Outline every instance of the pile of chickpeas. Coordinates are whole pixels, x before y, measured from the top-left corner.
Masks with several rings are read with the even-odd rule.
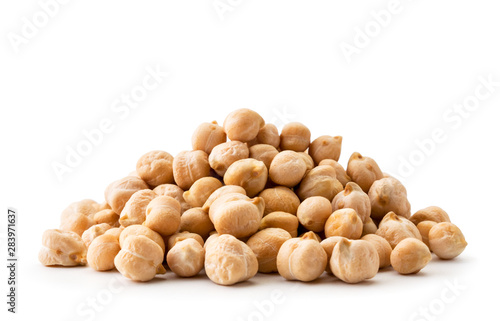
[[[164,151],[152,151],[139,158],[134,172],[111,183],[104,192],[105,202],[99,203],[88,199],[70,204],[62,213],[60,228],[44,231],[39,261],[46,266],[74,266],[87,264],[97,271],[117,270],[125,277],[135,281],[148,281],[169,270],[181,277],[194,277],[203,270],[210,280],[220,285],[230,285],[250,279],[258,273],[278,273],[287,280],[313,281],[326,272],[347,283],[357,283],[374,277],[380,269],[392,268],[401,274],[416,274],[431,261],[432,251],[439,259],[453,259],[463,252],[467,244],[462,233],[443,209],[433,206],[412,213],[406,190],[400,181],[382,172],[375,161],[358,153],[352,154],[345,170],[338,162],[341,153],[342,137],[321,136],[311,141],[310,129],[297,121],[285,125],[280,134],[274,124],[266,123],[256,111],[240,109],[229,114],[221,127],[215,122],[199,124],[192,136],[192,150],[179,152],[175,157]]]

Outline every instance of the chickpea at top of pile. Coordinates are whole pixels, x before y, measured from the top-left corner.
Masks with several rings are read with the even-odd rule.
[[[193,277],[204,269],[207,276],[216,284],[229,285],[247,280],[256,274],[277,272],[287,280],[313,281],[326,272],[348,283],[356,283],[374,277],[379,269],[391,266],[402,275],[416,273],[427,265],[434,252],[440,259],[451,259],[461,254],[467,244],[459,228],[450,222],[448,214],[439,207],[429,207],[412,214],[405,187],[396,179],[382,172],[375,160],[353,152],[345,169],[338,163],[343,137],[322,135],[311,142],[311,132],[304,124],[293,122],[285,125],[280,134],[274,124],[266,123],[257,112],[247,109],[238,109],[229,114],[221,127],[217,122],[203,123],[196,128],[191,139],[192,150],[179,152],[175,157],[164,151],[151,151],[139,158],[134,172],[110,184],[105,191],[105,202],[100,204],[88,199],[70,204],[62,213],[59,229],[45,231],[38,259],[46,266],[72,266],[88,264],[97,271],[116,270],[133,281],[146,281],[166,272],[165,266],[181,277]]]

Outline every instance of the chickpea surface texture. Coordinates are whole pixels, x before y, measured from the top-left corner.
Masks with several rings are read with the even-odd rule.
[[[138,161],[136,165],[136,171],[139,177],[151,187],[153,188],[157,186],[162,184],[173,183],[174,180],[173,175],[173,156],[166,152],[162,151],[152,151],[143,155]]]
[[[375,181],[383,178],[383,174],[378,165],[372,158],[362,156],[362,155],[356,152],[352,154],[349,160],[346,172],[349,177],[362,188],[365,193],[368,193],[371,186]]]
[[[335,169],[336,173],[336,178],[341,182],[344,187],[351,181],[351,178],[347,175],[346,171],[342,165],[341,165],[336,161],[332,159],[325,159],[321,161],[318,165],[327,165],[331,166]]]
[[[325,251],[327,255],[327,264],[325,270],[328,274],[332,274],[332,272],[329,264],[333,250],[335,246],[340,240],[345,239],[347,239],[341,236],[334,236],[326,238],[320,242],[321,245]]]
[[[131,235],[126,238],[114,260],[115,265],[118,271],[124,276],[134,281],[148,281],[154,278],[156,274],[166,273],[164,268],[161,264],[163,261],[163,252],[161,248],[158,244],[147,237],[142,235]]]
[[[432,257],[430,250],[422,241],[414,238],[406,238],[397,244],[397,245],[393,250],[390,258],[392,267],[400,274],[412,274],[417,273],[431,261]]]
[[[279,153],[274,158],[271,163],[269,170],[269,176],[272,181],[277,184],[289,187],[293,187],[300,183],[306,172],[307,168],[306,164],[303,159],[298,153],[294,151],[287,150]]]
[[[254,111],[249,109],[244,108],[233,111],[229,114],[224,121],[223,126],[225,132],[230,140],[235,141],[247,142],[252,140],[256,138],[261,128],[264,127],[265,123],[263,119],[259,114]]]
[[[418,229],[424,243],[430,248],[429,239],[429,233],[432,227],[439,223],[432,221],[421,221],[421,222],[417,224],[417,229]]]
[[[452,223],[448,222],[442,222],[438,223],[430,229],[428,237],[429,239],[430,248],[439,258],[444,259],[452,259],[456,257],[462,253],[467,245],[467,243],[462,232],[457,226]]]
[[[329,200],[321,196],[314,196],[306,199],[300,204],[297,210],[297,217],[302,225],[310,231],[319,232],[323,231],[327,220],[332,213],[332,209],[331,204]]]
[[[120,245],[123,249],[123,245],[126,239],[131,236],[143,236],[147,237],[159,245],[163,252],[165,252],[165,243],[161,235],[147,227],[143,225],[132,225],[127,227],[120,233],[119,240]]]
[[[82,235],[82,239],[87,248],[88,248],[94,239],[99,236],[103,234],[112,227],[110,225],[106,223],[100,223],[102,224],[98,224],[94,225],[85,231]]]
[[[168,251],[166,258],[169,268],[177,275],[183,277],[192,277],[198,274],[202,269],[204,265],[205,255],[205,251],[202,245],[194,239],[189,238],[178,242]]]
[[[424,221],[433,221],[437,223],[446,222],[451,222],[449,216],[444,210],[439,207],[435,206],[431,206],[424,209],[418,211],[410,217],[410,221],[411,221],[416,225],[421,222]]]
[[[316,196],[322,196],[326,198],[331,202],[335,196],[343,190],[343,186],[336,178],[336,172],[331,166],[323,165],[322,166],[318,166],[307,172],[296,191],[297,194],[302,201],[309,197]]]
[[[111,234],[105,234],[101,235],[94,239],[88,248],[87,259],[88,263],[90,267],[97,271],[106,271],[111,270],[115,267],[114,260],[116,256],[119,252],[121,248],[117,237]]]
[[[277,149],[274,147],[270,145],[264,144],[258,144],[249,148],[249,157],[263,162],[268,170],[270,167],[271,163],[275,156],[279,153]]]
[[[144,182],[141,178],[133,176],[128,176],[113,182],[106,188],[105,193],[105,199],[115,213],[121,214],[122,210],[127,202],[134,193],[140,190],[149,189],[148,185]]]
[[[203,206],[206,201],[211,194],[216,190],[221,187],[222,187],[222,183],[216,178],[212,177],[203,177],[198,180],[191,186],[189,190],[183,193],[183,197],[186,201],[192,207],[199,207]]]
[[[292,122],[285,125],[282,130],[280,137],[280,146],[281,150],[292,150],[298,152],[303,152],[309,147],[311,135],[310,130],[306,126],[301,123],[297,122]]]
[[[363,240],[352,240],[342,239],[334,247],[330,261],[330,268],[334,275],[346,283],[358,283],[374,277],[379,269],[379,256],[374,245],[367,241]]]
[[[337,236],[342,236],[351,239],[359,239],[361,236],[363,228],[363,223],[358,215],[355,210],[347,208],[345,209],[341,209],[334,212],[330,215],[325,224],[325,228],[324,229],[326,237]]]
[[[275,211],[277,212],[272,212],[266,215],[261,221],[259,228],[261,230],[268,228],[280,228],[285,230],[290,233],[291,237],[297,237],[298,231],[299,222],[297,216],[289,213],[280,211]]]
[[[422,239],[420,234],[416,226],[412,222],[405,218],[397,215],[393,212],[388,212],[390,213],[386,214],[380,223],[376,235],[383,237],[390,243],[393,250],[397,244],[401,241],[406,238],[415,238],[421,241]]]
[[[264,199],[265,207],[264,214],[266,215],[270,213],[279,211],[284,212],[290,213],[295,215],[300,204],[300,200],[296,194],[288,187],[278,186],[279,187],[270,188],[263,190],[258,196]]]
[[[278,252],[283,243],[291,238],[290,233],[280,228],[266,228],[256,233],[250,237],[246,243],[252,250],[255,254],[257,258],[259,266],[258,271],[262,273],[266,273],[277,272],[277,258]]]
[[[91,200],[82,200],[82,201],[71,203],[61,214],[60,229],[64,231],[70,231],[75,233],[81,236],[83,232],[95,224],[95,220],[93,218],[97,210],[98,205],[95,201]]]
[[[99,224],[106,223],[113,227],[118,227],[120,226],[119,219],[120,216],[112,210],[110,209],[103,209],[98,212],[94,214],[93,218],[95,222],[95,224]]]
[[[249,158],[249,149],[246,143],[243,143],[239,141],[230,141],[225,143],[215,146],[209,156],[209,165],[218,175],[223,177],[230,165],[239,160]]]
[[[183,196],[184,190],[183,190],[179,187],[177,185],[171,184],[162,184],[164,185],[157,186],[153,191],[159,196],[168,196],[172,197],[178,201],[180,203],[181,207],[181,213],[183,213],[191,207],[185,200]]]
[[[178,201],[171,197],[167,196],[158,196],[147,205],[146,212],[146,218],[143,225],[158,233],[163,236],[167,236],[176,232],[180,225],[181,219],[181,215],[180,213],[181,207]]]
[[[243,187],[249,197],[253,197],[265,188],[268,176],[268,170],[264,163],[254,159],[248,158],[246,159],[239,160],[231,164],[224,175],[224,183],[227,185],[235,185]]]
[[[233,193],[239,193],[245,195],[246,195],[246,192],[244,188],[240,186],[234,185],[226,185],[219,188],[212,193],[208,198],[204,204],[202,208],[204,211],[208,213],[211,205],[212,205],[215,200],[223,195]]]
[[[324,135],[317,138],[313,140],[309,147],[309,153],[313,159],[316,164],[319,164],[322,160],[327,159],[331,159],[335,161],[338,161],[340,157],[342,142],[342,136],[331,137],[333,136]]]
[[[398,215],[408,219],[411,215],[411,207],[407,197],[406,189],[396,178],[384,178],[374,182],[371,187],[368,193],[371,204],[371,217],[378,219],[382,219],[387,213],[392,211]]]
[[[358,214],[363,222],[365,222],[370,218],[371,212],[371,204],[369,196],[354,182],[350,182],[346,185],[344,190],[336,195],[332,201],[332,210],[335,211],[339,209],[350,208],[354,209]]]
[[[148,205],[153,199],[157,197],[157,194],[151,190],[146,189],[135,192],[130,198],[127,202],[121,213],[119,221],[121,225],[126,227],[132,225],[137,224],[141,224],[145,221],[146,217],[146,209]]]
[[[210,166],[208,160],[208,155],[204,151],[198,150],[194,150],[192,151],[182,151],[174,157],[173,166],[173,172],[175,183],[184,190],[188,189],[199,179],[210,175]]]
[[[362,237],[361,239],[369,242],[374,245],[376,249],[379,256],[379,268],[384,268],[390,266],[390,257],[392,252],[392,248],[388,241],[382,237],[374,234],[369,234]]]
[[[44,232],[42,236],[42,247],[38,255],[39,261],[46,266],[70,266],[85,265],[86,261],[87,249],[83,241],[79,235],[70,231],[64,231],[56,229],[49,229]]]
[[[201,150],[208,154],[210,154],[214,147],[225,142],[227,138],[223,128],[215,121],[209,123],[203,123],[198,126],[193,133],[191,141],[193,150]]]
[[[179,228],[181,232],[187,231],[198,234],[204,239],[208,238],[210,232],[214,231],[215,228],[209,217],[208,213],[199,207],[195,207],[197,208],[192,208],[183,213],[181,217],[180,228]]]

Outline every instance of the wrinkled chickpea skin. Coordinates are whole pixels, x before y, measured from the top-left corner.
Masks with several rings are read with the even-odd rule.
[[[239,160],[249,158],[249,150],[248,145],[239,141],[230,141],[225,143],[215,146],[209,156],[209,165],[219,176],[223,177],[230,165]]]
[[[202,245],[194,239],[186,239],[176,243],[168,252],[166,258],[169,268],[177,275],[183,277],[192,277],[198,274],[202,269],[204,265],[205,255],[205,251]]]
[[[264,163],[254,159],[248,158],[246,159],[239,160],[231,164],[224,175],[224,183],[227,185],[235,185],[243,187],[249,197],[253,197],[265,188],[268,176],[268,170]]]
[[[297,194],[302,201],[313,196],[322,196],[326,198],[331,202],[335,196],[343,190],[342,184],[337,180],[335,170],[330,166],[325,165],[321,166],[318,166],[307,172],[296,191]]]
[[[299,206],[297,212],[297,217],[302,225],[309,230],[315,232],[321,232],[324,230],[325,224],[327,220],[330,216],[332,212],[331,204],[329,200],[321,196],[315,196],[305,199]]]
[[[262,191],[258,196],[264,199],[265,207],[264,214],[266,215],[273,212],[285,212],[290,213],[295,215],[300,204],[300,200],[296,194],[289,188],[281,186],[277,187],[269,188]]]
[[[368,193],[371,186],[374,182],[383,178],[383,174],[378,165],[372,158],[362,156],[362,155],[356,152],[352,154],[349,160],[346,172],[349,177],[362,188],[365,193]]]
[[[291,238],[290,233],[280,228],[266,228],[256,233],[248,239],[247,244],[255,254],[257,258],[259,266],[258,271],[262,273],[266,273],[277,272],[277,258],[278,252],[283,243]]]
[[[121,213],[119,221],[121,225],[126,227],[132,225],[138,224],[142,224],[146,219],[146,209],[148,205],[151,201],[157,197],[157,194],[151,190],[147,189],[141,190],[133,194],[127,202]]]
[[[113,182],[106,188],[105,193],[105,199],[115,213],[121,214],[122,210],[127,202],[133,194],[140,190],[149,189],[148,185],[144,182],[141,178],[133,176],[129,176]]]
[[[225,185],[214,191],[208,198],[204,204],[202,208],[204,211],[208,213],[210,209],[210,206],[214,203],[216,199],[224,195],[232,193],[239,193],[246,196],[246,192],[244,188],[240,186],[234,185]]]
[[[410,221],[411,221],[416,225],[423,221],[433,221],[437,223],[446,222],[451,222],[449,216],[444,210],[439,207],[435,206],[432,206],[428,207],[418,211],[410,217]]]
[[[430,248],[439,258],[444,259],[452,259],[456,257],[462,253],[467,245],[468,245],[461,230],[457,226],[452,223],[448,222],[442,222],[438,223],[431,228],[428,236]]]
[[[320,164],[317,165],[327,165],[331,166],[335,169],[336,173],[336,178],[341,182],[344,187],[351,181],[351,179],[347,174],[345,168],[336,161],[332,159],[325,159],[318,163]]]
[[[359,239],[361,236],[363,228],[363,224],[361,220],[354,209],[344,209],[338,210],[332,213],[326,221],[324,230],[326,237],[337,236],[342,236],[351,239]]]
[[[400,274],[412,274],[417,273],[431,261],[432,257],[431,253],[426,245],[420,240],[413,238],[407,238],[399,242],[392,252],[390,258],[392,267]]]
[[[112,210],[110,209],[103,209],[98,212],[94,214],[93,218],[95,222],[95,224],[99,224],[106,223],[113,227],[118,227],[120,226],[119,219],[120,216]]]
[[[178,201],[171,197],[167,196],[158,196],[147,205],[146,212],[146,218],[143,225],[158,233],[163,236],[167,236],[176,232],[180,225],[181,219],[181,215],[180,213],[181,207]]]
[[[183,196],[184,190],[183,190],[179,187],[177,185],[171,184],[164,184],[156,187],[153,191],[159,196],[168,196],[172,197],[178,201],[180,203],[181,207],[181,213],[183,213],[191,207],[185,200]]]
[[[331,137],[333,136],[324,135],[317,138],[310,144],[309,149],[309,153],[313,159],[316,164],[318,164],[325,159],[331,159],[335,161],[338,161],[340,157],[342,142],[342,136]]]
[[[393,212],[389,212],[382,220],[379,224],[379,227],[376,234],[386,239],[390,244],[393,249],[394,249],[396,245],[404,239],[409,238],[415,238],[421,241],[422,239],[419,231],[415,225],[410,221],[404,217],[398,216]]]
[[[277,184],[289,187],[293,187],[300,183],[306,172],[307,168],[306,164],[302,157],[298,153],[294,151],[287,150],[279,153],[274,158],[271,163],[269,170],[269,176],[272,181]]]
[[[379,268],[381,269],[390,266],[391,263],[390,258],[392,252],[392,248],[388,241],[382,237],[374,234],[369,234],[362,237],[361,239],[369,242],[374,245],[376,249],[379,256]]]
[[[88,200],[84,200],[70,204],[61,214],[60,230],[69,231],[76,233],[80,236],[84,233],[83,232],[95,224],[94,216],[97,211],[98,205],[95,201],[86,199]]]
[[[341,236],[331,236],[333,237],[328,237],[321,241],[320,243],[327,255],[327,261],[328,263],[325,269],[325,270],[328,274],[332,274],[332,272],[329,264],[333,250],[335,246],[340,240],[345,239],[347,239]]]
[[[173,175],[173,157],[169,153],[162,151],[152,151],[143,155],[138,161],[136,165],[136,171],[139,177],[147,184],[153,188],[157,186],[162,184],[173,183],[174,180]]]
[[[190,209],[183,213],[181,217],[181,221],[179,230],[182,232],[186,231],[198,234],[204,239],[208,238],[210,232],[214,231],[215,227],[211,221],[207,212],[203,211],[203,209],[198,207]]]
[[[195,240],[197,242],[202,246],[204,246],[204,242],[201,236],[195,233],[187,232],[180,232],[172,235],[168,238],[167,247],[168,250],[172,249],[175,245],[175,244],[184,240],[191,239]]]
[[[264,144],[258,144],[249,148],[249,157],[255,159],[264,163],[267,169],[269,169],[272,161],[277,154],[279,153],[277,149],[274,147],[270,145]]]
[[[105,234],[101,235],[94,239],[88,248],[87,259],[90,267],[97,271],[106,271],[111,270],[115,268],[114,259],[121,249],[119,242],[117,237],[111,234]]]
[[[297,237],[298,233],[298,229],[299,223],[297,216],[286,212],[276,211],[277,212],[272,212],[266,215],[261,221],[259,228],[261,230],[268,228],[280,228],[286,230],[293,237]]]
[[[371,204],[371,217],[378,219],[382,219],[387,213],[392,211],[398,215],[409,219],[411,215],[411,207],[407,197],[406,189],[396,178],[384,178],[374,182],[369,190],[368,194]]]
[[[371,204],[369,196],[354,182],[348,182],[344,190],[336,195],[332,201],[332,210],[335,211],[341,209],[347,208],[351,208],[355,210],[360,217],[363,222],[365,222],[370,218],[371,212]]]
[[[199,178],[210,176],[210,166],[208,160],[208,155],[204,151],[198,150],[194,150],[192,151],[182,151],[174,157],[173,166],[173,172],[175,183],[184,190],[189,189]]]
[[[183,193],[183,197],[190,206],[195,207],[199,207],[203,206],[206,201],[213,192],[221,187],[222,187],[222,183],[217,179],[213,177],[205,177],[198,180],[191,186],[189,190]]]
[[[194,132],[191,139],[192,145],[193,150],[201,150],[208,154],[210,154],[214,147],[227,141],[226,134],[223,129],[215,120],[210,123],[203,123],[198,126]]]
[[[375,246],[369,242],[364,240],[353,240],[341,239],[335,246],[330,261],[330,268],[334,275],[346,283],[358,283],[374,277],[379,269],[379,256]]]
[[[292,150],[298,152],[303,152],[309,147],[311,135],[310,130],[306,126],[301,123],[297,122],[292,122],[285,125],[282,130],[280,137],[280,146],[281,150]]]
[[[85,265],[86,263],[87,250],[83,241],[79,235],[70,231],[64,231],[56,229],[52,229],[44,231],[42,238],[42,247],[38,256],[40,262],[46,266],[70,266]]]
[[[247,142],[252,140],[256,138],[261,128],[264,127],[265,123],[263,119],[259,114],[252,110],[243,108],[234,111],[229,114],[224,121],[223,126],[225,132],[230,140],[235,141]]]
[[[106,223],[100,223],[102,224],[98,224],[94,225],[85,231],[82,235],[82,239],[87,248],[88,248],[94,239],[99,236],[104,234],[107,230],[111,229],[110,225]]]
[[[159,245],[163,252],[165,252],[165,244],[163,239],[161,235],[147,227],[142,225],[132,225],[127,227],[120,233],[119,240],[120,246],[123,248],[126,239],[131,236],[144,236],[150,239]]]

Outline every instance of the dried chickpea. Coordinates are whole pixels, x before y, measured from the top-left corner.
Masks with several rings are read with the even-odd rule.
[[[456,257],[462,253],[467,245],[468,245],[461,230],[457,226],[452,223],[448,222],[441,222],[432,227],[430,231],[428,236],[429,240],[430,248],[439,258],[444,259],[452,259]]]
[[[157,186],[162,184],[173,183],[174,180],[173,175],[173,156],[168,153],[164,151],[152,151],[143,155],[138,161],[136,165],[136,169],[137,173],[147,184],[153,188]]]
[[[224,175],[224,183],[227,185],[237,185],[243,187],[249,197],[253,197],[265,188],[268,176],[268,170],[264,163],[254,159],[248,158],[246,159],[239,160],[231,164]]]
[[[374,245],[367,241],[363,240],[353,240],[341,239],[335,246],[330,261],[330,266],[331,270],[336,277],[347,283],[358,283],[374,277],[379,269],[379,256]]]
[[[369,234],[375,234],[378,228],[376,224],[374,222],[369,216],[366,221],[363,224],[363,229],[362,236],[368,235]]]
[[[183,213],[191,207],[185,200],[183,196],[184,190],[183,190],[179,187],[177,185],[171,184],[164,184],[156,187],[153,191],[159,196],[168,196],[172,197],[178,201],[180,203],[181,207],[181,213]]]
[[[409,218],[415,225],[423,221],[433,221],[437,223],[446,222],[451,222],[449,216],[444,210],[439,207],[435,206],[431,206],[424,209],[418,211]]]
[[[322,196],[326,198],[331,202],[335,196],[343,190],[343,186],[336,178],[335,170],[331,166],[323,165],[314,168],[308,172],[306,174],[302,180],[296,192],[302,202],[307,198],[314,196]]]
[[[258,196],[264,199],[265,206],[264,215],[266,215],[272,212],[276,212],[278,211],[290,213],[295,215],[300,204],[300,200],[294,192],[290,188],[282,186],[277,187],[269,188],[262,191]]]
[[[281,150],[292,150],[298,152],[303,152],[309,147],[311,135],[310,130],[306,126],[301,123],[297,122],[292,122],[285,125],[282,130],[280,137],[280,146]]]
[[[374,234],[369,234],[362,237],[361,239],[369,242],[374,245],[376,249],[379,256],[379,268],[381,269],[390,266],[391,262],[390,258],[392,252],[392,248],[388,241],[382,237]]]
[[[317,165],[327,165],[331,166],[335,169],[336,173],[336,178],[341,182],[344,187],[351,181],[351,179],[347,174],[345,169],[336,161],[332,159],[325,159],[318,163],[320,164]]]
[[[158,233],[163,236],[167,236],[176,232],[180,225],[181,219],[181,215],[180,213],[181,207],[178,201],[171,197],[167,196],[158,196],[147,205],[146,212],[146,217],[143,225]]]
[[[226,142],[226,134],[223,129],[215,120],[210,123],[206,122],[199,125],[194,132],[191,139],[192,145],[193,150],[201,150],[208,154],[210,154],[213,148],[218,145]]]
[[[335,161],[339,160],[341,152],[342,140],[342,136],[337,136],[333,137],[331,136],[325,135],[319,137],[312,141],[309,147],[309,154],[313,159],[316,164],[319,164],[322,160],[327,159],[331,159]]]
[[[369,196],[354,182],[350,182],[346,185],[344,190],[336,195],[333,200],[331,205],[333,211],[340,209],[347,208],[351,208],[355,210],[358,214],[363,222],[367,221],[371,214],[371,205]]]
[[[112,228],[108,230],[103,234],[110,235],[111,235],[115,237],[119,240],[121,233],[124,229],[124,227],[122,226],[118,227]]]
[[[230,140],[235,141],[247,142],[252,140],[256,138],[261,128],[264,127],[265,123],[263,119],[259,114],[254,111],[249,109],[244,108],[233,111],[229,114],[224,121],[223,126],[225,132]]]
[[[105,192],[105,196],[106,202],[110,205],[112,210],[117,214],[121,214],[122,210],[129,199],[134,193],[140,190],[149,189],[148,185],[144,182],[141,178],[133,176],[128,176],[113,182],[106,188]]]
[[[222,187],[222,183],[217,179],[213,177],[204,177],[199,179],[191,186],[189,190],[183,193],[184,199],[188,202],[190,206],[195,207],[201,207],[212,193],[219,188]]]
[[[422,239],[418,229],[412,222],[405,218],[397,215],[393,212],[389,212],[389,213],[385,215],[381,222],[379,223],[379,227],[376,233],[378,235],[385,238],[391,245],[392,248],[394,249],[397,244],[401,241],[406,238],[415,238],[421,241]]]
[[[146,217],[146,209],[148,205],[151,201],[157,197],[157,194],[153,191],[148,189],[144,189],[136,192],[130,198],[127,202],[121,213],[119,221],[121,225],[126,227],[132,225],[137,224],[141,224],[145,221]]]
[[[191,277],[195,276],[203,269],[205,258],[205,251],[202,245],[194,239],[186,239],[176,243],[168,252],[166,258],[169,268],[177,275],[183,277]]]
[[[211,205],[212,205],[215,200],[223,195],[233,193],[239,193],[245,195],[246,195],[246,192],[244,188],[240,186],[234,185],[226,185],[219,188],[212,193],[208,198],[204,204],[202,208],[204,211],[208,213]]]
[[[314,161],[310,155],[308,153],[304,152],[298,152],[298,155],[303,159],[306,164],[306,172],[309,171],[315,167],[315,165]]]
[[[225,173],[231,164],[239,160],[249,158],[249,150],[248,145],[239,141],[230,141],[225,143],[220,144],[214,147],[209,157],[209,165],[218,175],[223,177]]]
[[[306,199],[300,204],[297,210],[297,217],[300,223],[306,228],[311,231],[318,232],[324,231],[325,223],[332,213],[332,209],[331,204],[329,200],[321,196],[314,196]]]
[[[87,249],[83,241],[79,235],[70,231],[64,231],[56,229],[45,230],[42,236],[42,247],[38,256],[40,262],[46,266],[70,266],[85,265],[86,261]]]
[[[313,281],[320,277],[325,270],[327,263],[327,254],[315,237],[313,232],[308,232],[300,238],[293,238],[288,240],[283,243],[278,252],[277,259],[277,268],[280,275],[288,280],[299,280],[305,282]]]
[[[333,250],[335,246],[340,240],[345,239],[347,239],[341,236],[334,236],[326,238],[320,242],[321,245],[325,251],[327,255],[327,264],[325,270],[328,274],[332,274],[332,272],[329,264]]]
[[[362,188],[365,193],[368,193],[371,186],[375,181],[383,178],[383,174],[378,165],[372,158],[362,156],[362,155],[356,152],[352,154],[349,160],[346,172],[352,180],[356,183]]]
[[[160,234],[143,225],[132,225],[127,227],[120,233],[119,240],[120,246],[123,248],[124,241],[131,236],[138,236],[142,235],[150,239],[159,245],[163,252],[165,252],[165,244],[163,239]]]
[[[209,217],[208,213],[204,211],[201,207],[197,207],[188,210],[182,214],[181,219],[180,228],[180,232],[186,231],[198,234],[204,239],[206,239],[211,231],[215,230],[215,228]]]
[[[258,144],[267,144],[272,146],[276,148],[278,148],[280,144],[280,136],[277,128],[274,124],[270,123],[266,123],[262,128],[261,127],[256,138],[257,145]]]
[[[283,243],[291,238],[290,233],[280,228],[266,228],[256,233],[250,237],[246,243],[252,250],[255,254],[257,258],[259,266],[258,271],[262,273],[266,273],[277,272],[277,263],[276,263],[278,252]]]
[[[378,219],[382,219],[387,213],[392,211],[398,215],[409,219],[411,215],[411,207],[407,197],[407,191],[400,181],[394,178],[384,178],[374,182],[371,187],[368,193],[371,204],[371,217]]]
[[[204,246],[204,242],[201,236],[195,233],[187,232],[180,232],[172,235],[168,238],[167,247],[168,251],[170,251],[175,245],[177,243],[187,239],[192,239],[199,243],[202,246]]]
[[[210,175],[210,166],[208,160],[208,155],[204,151],[198,150],[194,150],[192,151],[182,151],[174,157],[173,166],[173,172],[175,183],[184,190],[189,189],[194,182],[203,177],[206,177]]]
[[[249,148],[249,157],[263,162],[269,170],[272,161],[277,154],[279,153],[278,150],[274,147],[270,145],[264,144],[256,144]]]
[[[93,218],[96,224],[106,223],[113,227],[119,227],[120,225],[119,220],[120,216],[112,210],[110,209],[103,209],[98,212],[94,214]]]
[[[112,227],[110,225],[106,223],[100,223],[102,224],[98,224],[94,225],[85,231],[82,235],[82,239],[87,248],[88,248],[94,239],[99,236],[103,234]]]
[[[355,210],[348,208],[344,209],[341,209],[334,212],[330,215],[325,224],[324,231],[326,237],[337,236],[342,236],[351,239],[359,239],[361,236],[363,228],[363,223],[358,215]]]
[[[110,234],[105,233],[95,238],[92,242],[88,248],[87,259],[90,267],[97,271],[106,271],[111,270],[115,267],[114,260],[116,256],[119,252],[121,248],[119,243],[118,238]]]
[[[258,272],[258,262],[256,257],[252,250],[243,242],[228,234],[210,237],[210,242],[207,242],[204,267],[207,275],[214,283],[221,285],[232,285],[236,283],[245,281],[253,277]]]
[[[399,273],[404,275],[417,273],[431,261],[432,257],[431,253],[426,245],[420,240],[413,238],[406,238],[397,244],[397,245],[393,250],[390,257],[392,267]]]
[[[429,232],[434,225],[438,224],[437,222],[431,221],[423,221],[417,224],[417,229],[418,229],[424,243],[430,248],[429,239]]]
[[[293,237],[297,237],[298,231],[299,222],[297,216],[286,212],[276,211],[277,212],[272,212],[266,215],[261,221],[259,228],[261,230],[268,228],[280,228],[286,230]]]
[[[277,184],[289,187],[292,187],[300,183],[306,172],[307,166],[302,156],[301,156],[296,152],[287,150],[279,153],[274,158],[271,163],[269,170],[269,176],[272,181]]]
[[[72,231],[81,236],[83,232],[95,224],[95,222],[93,218],[97,210],[97,205],[98,205],[95,201],[86,199],[88,200],[84,200],[70,204],[61,214],[60,229],[66,231]]]

